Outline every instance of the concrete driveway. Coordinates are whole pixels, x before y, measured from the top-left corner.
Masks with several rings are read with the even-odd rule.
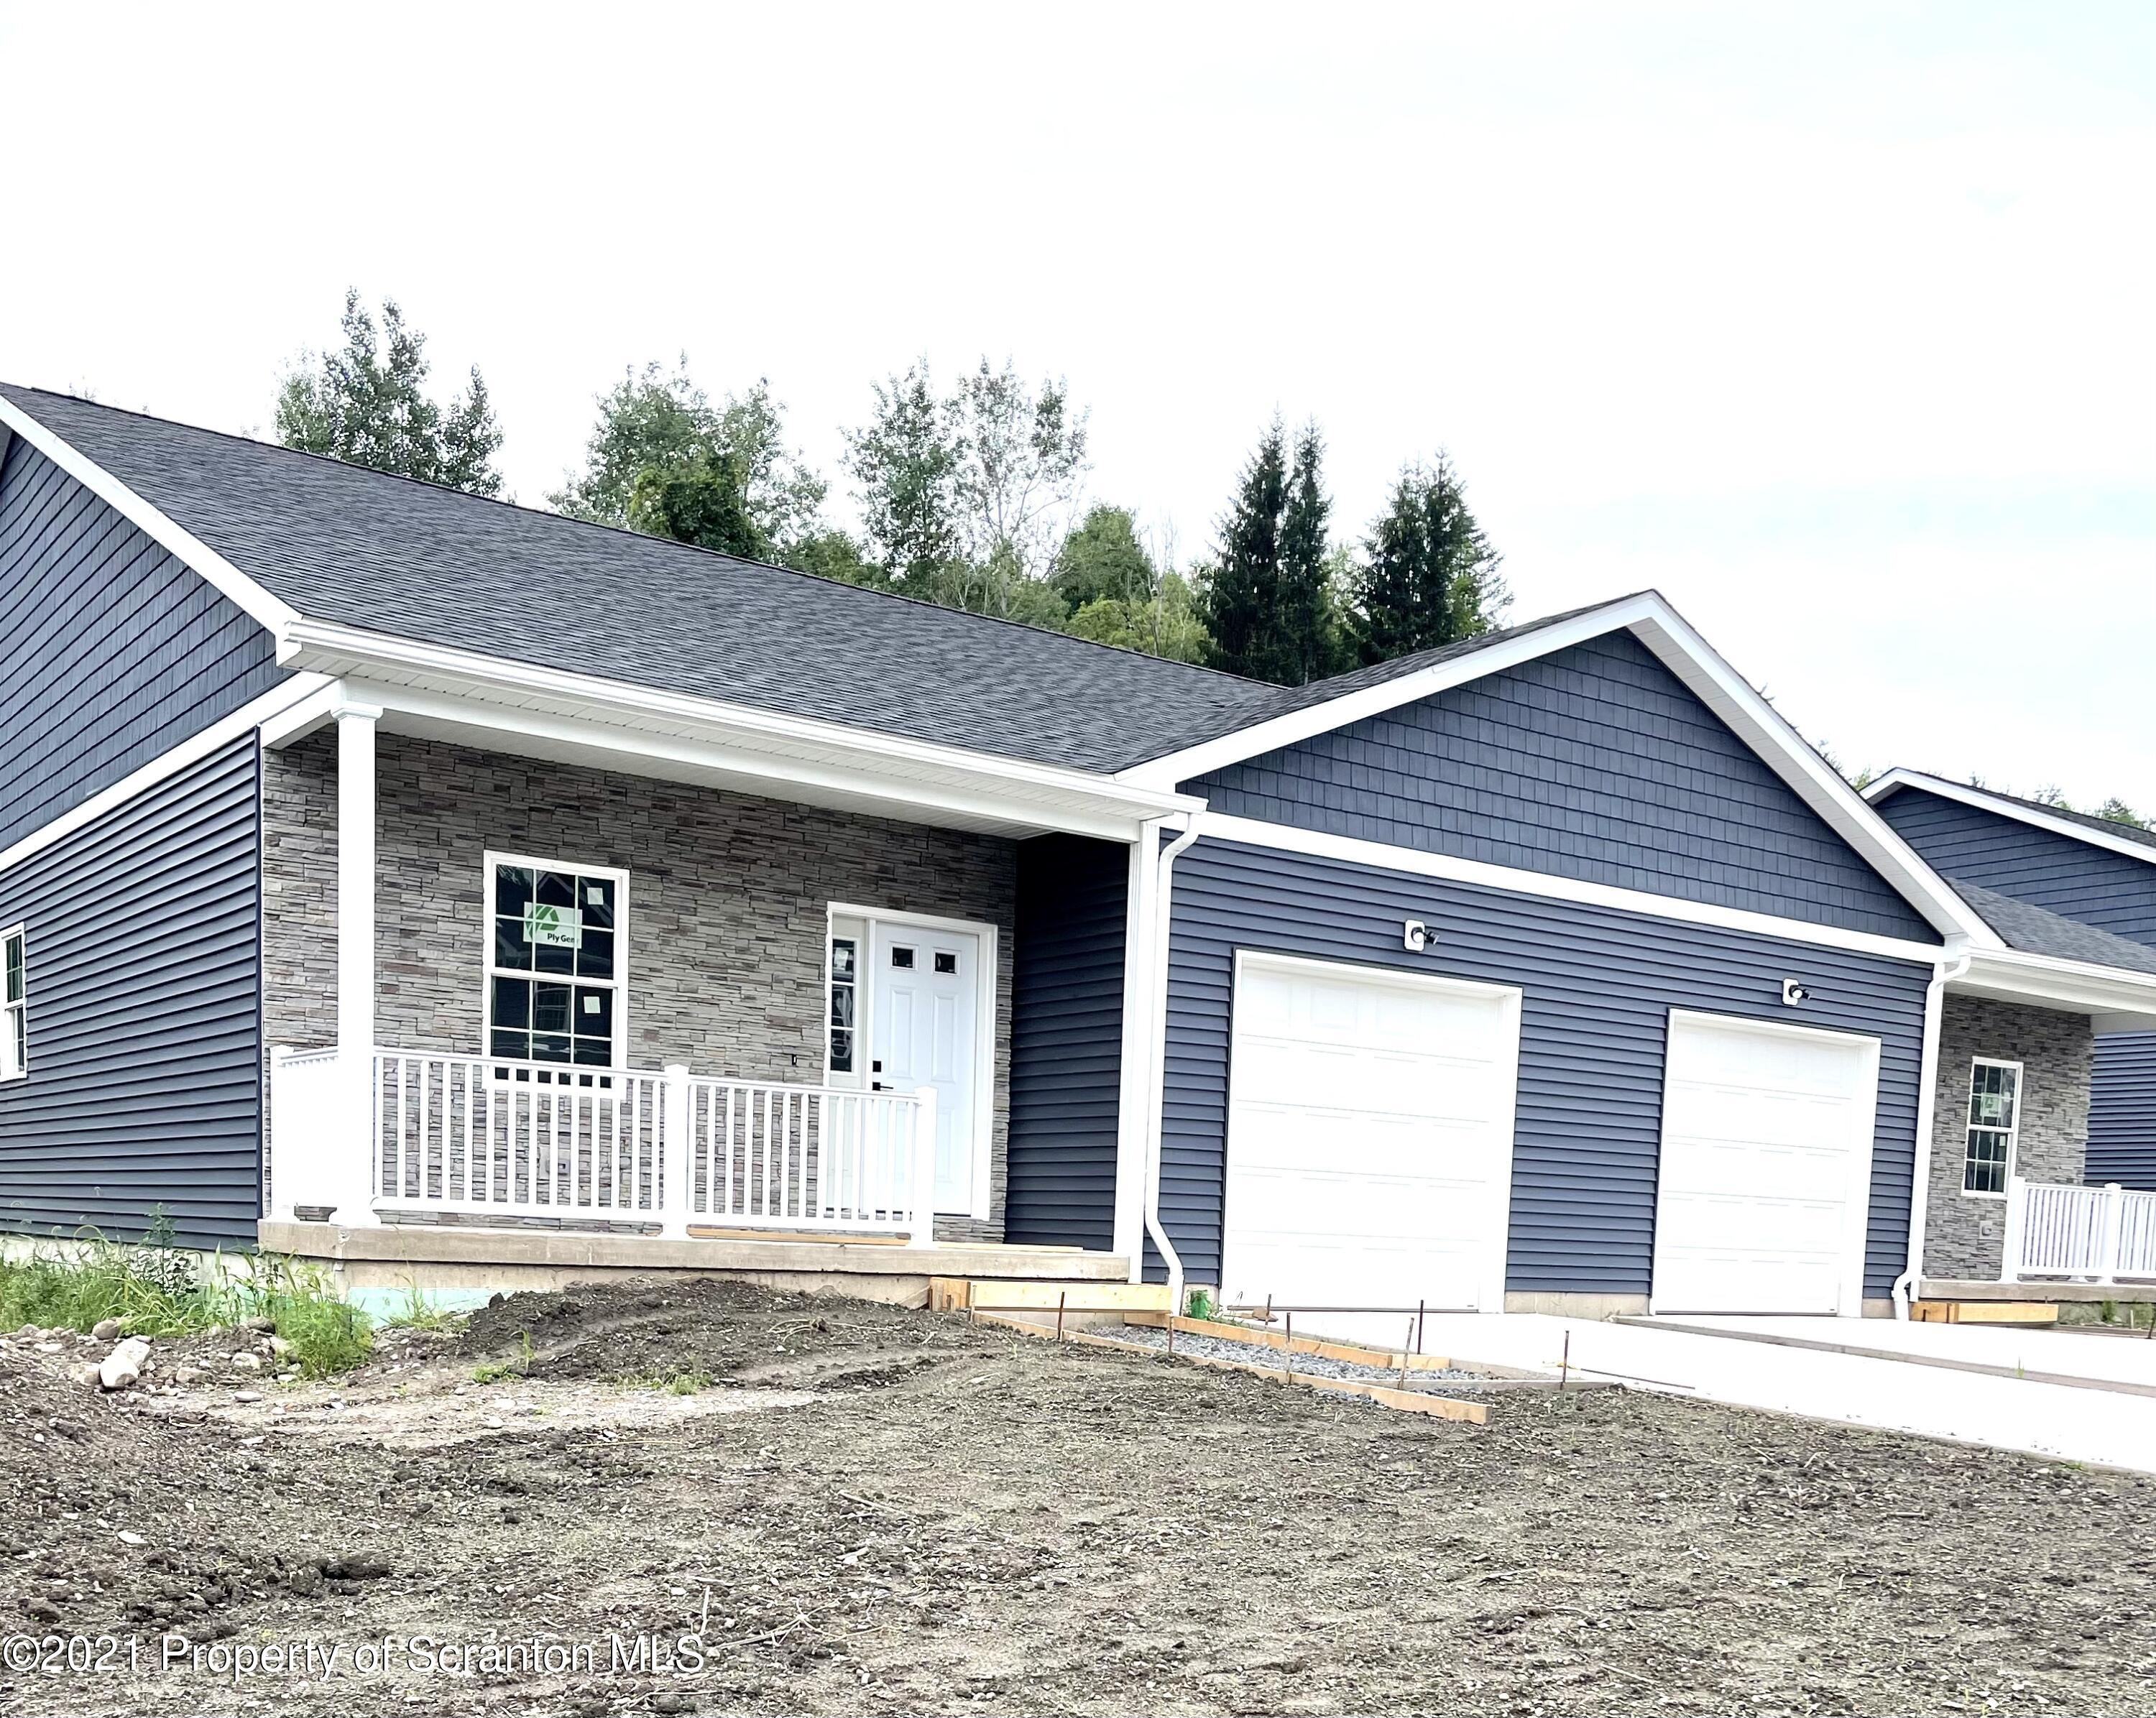
[[[1824,1318],[1666,1319],[1601,1322],[1534,1314],[1436,1315],[1426,1322],[1424,1348],[1463,1362],[1556,1369],[1564,1361],[1582,1377],[1824,1419],[2156,1474],[2156,1344],[2069,1332]]]

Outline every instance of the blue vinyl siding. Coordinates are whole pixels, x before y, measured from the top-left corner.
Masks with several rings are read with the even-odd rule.
[[[6,847],[270,688],[282,677],[269,631],[19,437],[10,438],[0,463],[0,591],[7,594],[7,626],[0,636],[0,848]]]
[[[261,1099],[258,770],[255,738],[252,734],[0,873],[0,926],[26,924],[28,1077],[0,1085],[0,1227],[37,1233],[90,1225],[114,1237],[139,1237],[154,1207],[164,1208],[188,1245],[253,1245],[258,1213]]]
[[[2156,1191],[2156,1032],[2104,1035],[2097,1038],[2085,1176],[2087,1183],[2099,1185],[2114,1182],[2128,1187]]]
[[[1630,633],[1620,631],[1187,782],[1215,812],[1813,922],[1930,942],[1939,939],[1927,922],[1705,705]]]
[[[1015,1244],[1068,1245],[1107,1251],[1113,1243],[1129,848],[1125,845],[1071,836],[1048,836],[1021,843],[1018,851],[1005,1239]]]
[[[2143,861],[1914,787],[1904,787],[1887,797],[1876,809],[1926,861],[1950,880],[1964,880],[2145,945],[2156,946],[2156,862]]]
[[[1882,1054],[1865,1293],[1883,1297],[1905,1266],[1928,966],[1204,838],[1178,859],[1174,877],[1162,1197],[1163,1218],[1193,1281],[1219,1279],[1235,951],[1246,948],[1521,986],[1524,994],[1508,1271],[1510,1290],[1644,1295],[1650,1290],[1665,1040],[1670,1009],[1686,1008],[1878,1036]],[[1415,956],[1401,948],[1400,921],[1412,916],[1432,927],[1432,951]],[[1796,1010],[1779,1001],[1783,977],[1802,979],[1813,999]]]

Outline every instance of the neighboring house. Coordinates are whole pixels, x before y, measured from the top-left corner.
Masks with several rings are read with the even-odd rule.
[[[618,1264],[822,1273],[1147,1274],[1290,1305],[1878,1311],[1913,1270],[1938,1091],[1954,1085],[1938,1040],[1964,995],[2010,1005],[1984,1053],[2029,1064],[2097,1023],[2156,1026],[2156,975],[2024,950],[1928,866],[1658,595],[1642,593],[1301,689],[1281,689],[808,577],[36,391],[0,387],[0,921],[8,974],[0,1053],[0,1218],[16,1231],[139,1230],[161,1208],[191,1244],[265,1245],[388,1274]]]
[[[2032,1233],[2008,1198],[2010,1177],[2034,1184],[2055,1222],[2083,1223],[2082,1247],[2102,1249],[2107,1218],[2097,1197],[2046,1192],[2056,1184],[2156,1190],[2156,1036],[2144,1028],[2133,996],[2156,970],[2156,833],[1911,770],[1893,770],[1865,789],[1874,808],[2017,955],[2081,972],[2086,984],[2120,986],[2120,1008],[2084,1018],[2056,1010],[2037,1013],[1974,980],[1949,994],[1944,1022],[1926,1259],[1933,1276],[1990,1279],[2058,1262],[2056,1237]],[[2156,1199],[2122,1201],[2126,1258],[2095,1259],[2096,1274],[2156,1274]]]

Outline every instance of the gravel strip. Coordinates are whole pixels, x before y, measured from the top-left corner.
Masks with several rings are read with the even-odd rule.
[[[1176,1355],[1255,1364],[1270,1370],[1282,1370],[1286,1359],[1280,1350],[1260,1344],[1178,1331],[1174,1346]],[[1297,1374],[1400,1387],[1399,1369],[1347,1362],[1299,1351],[1291,1356],[1291,1369]],[[1406,1375],[1408,1389],[1507,1382],[1490,1373],[1450,1367],[1443,1369],[1410,1369]],[[1111,1334],[1116,1339],[1167,1351],[1167,1331],[1152,1326],[1129,1326]]]

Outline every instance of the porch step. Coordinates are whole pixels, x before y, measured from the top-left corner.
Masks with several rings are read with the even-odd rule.
[[[932,1277],[929,1280],[929,1306],[937,1311],[1055,1312],[1060,1306],[1065,1312],[1150,1312],[1167,1314],[1173,1310],[1170,1285],[1103,1281],[976,1279]]]
[[[1912,1301],[1910,1310],[1912,1318],[1919,1321],[2005,1325],[2051,1325],[2058,1323],[2059,1310],[2056,1302],[2007,1301],[1963,1301],[1933,1300]]]

